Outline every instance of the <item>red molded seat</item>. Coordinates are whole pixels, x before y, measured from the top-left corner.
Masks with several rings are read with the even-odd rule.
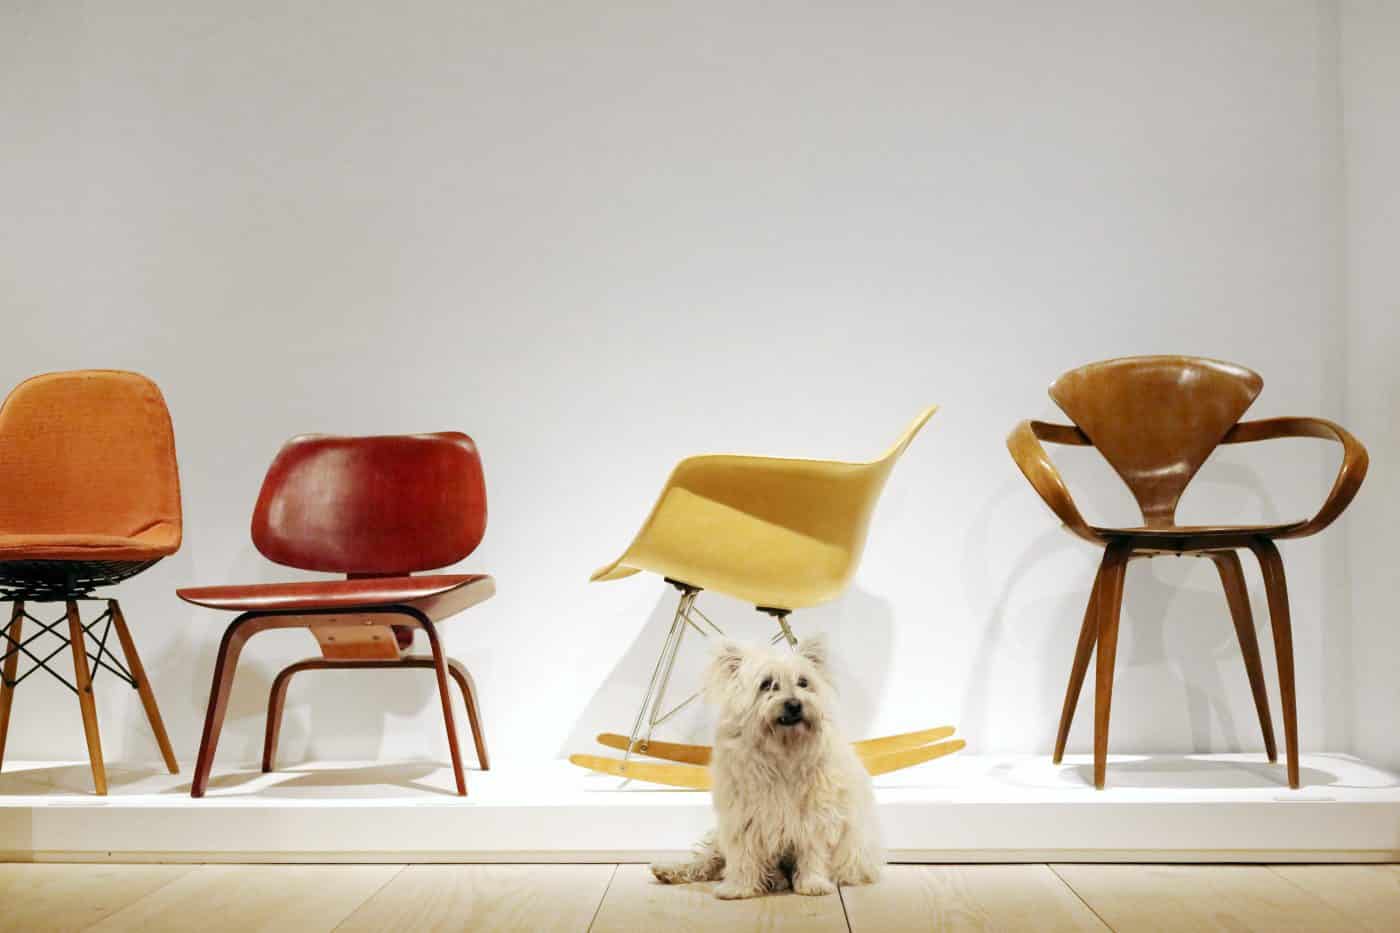
[[[405,576],[185,588],[178,591],[179,598],[194,604],[230,612],[347,609],[390,604],[409,605],[419,609],[434,621],[444,619],[494,595],[494,580],[485,574],[456,575]]]

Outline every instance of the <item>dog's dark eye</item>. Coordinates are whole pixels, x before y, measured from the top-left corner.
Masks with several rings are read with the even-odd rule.
[[[767,692],[772,688],[773,682],[772,678],[764,678],[760,684],[759,687],[760,692]]]
[[[808,680],[804,677],[802,677],[797,680],[797,685],[799,688],[806,689],[808,686]]]

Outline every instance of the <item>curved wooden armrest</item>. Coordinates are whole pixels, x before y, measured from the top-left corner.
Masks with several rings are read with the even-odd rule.
[[[1314,517],[1297,528],[1277,537],[1284,538],[1304,537],[1322,531],[1342,513],[1356,494],[1367,472],[1369,457],[1364,445],[1342,427],[1326,419],[1301,417],[1280,417],[1237,423],[1222,440],[1222,444],[1244,443],[1279,438],[1317,438],[1339,442],[1343,447],[1343,459],[1337,476],[1323,504]]]
[[[1077,427],[1051,424],[1037,421],[1022,421],[1007,438],[1007,447],[1019,468],[1044,501],[1056,514],[1068,530],[1089,541],[1102,544],[1104,540],[1092,531],[1078,510],[1066,485],[1040,442],[1044,440],[1053,443],[1077,445],[1088,445],[1092,442]]]

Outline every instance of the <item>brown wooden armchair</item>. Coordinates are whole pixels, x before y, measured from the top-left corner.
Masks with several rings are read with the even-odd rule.
[[[1287,417],[1245,422],[1239,420],[1263,387],[1262,377],[1243,367],[1213,360],[1175,356],[1147,356],[1092,363],[1064,374],[1049,389],[1050,396],[1074,423],[1070,426],[1023,420],[1008,437],[1007,445],[1020,470],[1069,531],[1105,549],[1081,628],[1056,738],[1053,761],[1060,763],[1090,656],[1097,646],[1094,749],[1095,785],[1104,787],[1116,645],[1126,566],[1132,558],[1183,553],[1213,560],[1218,571],[1235,626],[1270,762],[1277,756],[1259,650],[1237,549],[1246,548],[1255,554],[1263,573],[1275,646],[1287,749],[1287,774],[1290,787],[1299,788],[1298,744],[1291,626],[1283,563],[1274,541],[1316,534],[1337,518],[1354,497],[1367,471],[1368,458],[1364,446],[1340,426],[1324,419]],[[1189,482],[1217,445],[1258,441],[1283,437],[1310,437],[1336,441],[1344,447],[1341,468],[1324,504],[1311,519],[1271,525],[1177,526],[1176,507]],[[1095,446],[1127,485],[1142,511],[1143,525],[1125,528],[1092,527],[1082,516],[1063,481],[1040,442]]]

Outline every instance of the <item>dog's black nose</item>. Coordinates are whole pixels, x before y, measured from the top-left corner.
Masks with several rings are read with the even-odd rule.
[[[802,703],[798,700],[794,699],[790,699],[784,702],[783,710],[784,718],[796,719],[801,717],[803,709]]]

